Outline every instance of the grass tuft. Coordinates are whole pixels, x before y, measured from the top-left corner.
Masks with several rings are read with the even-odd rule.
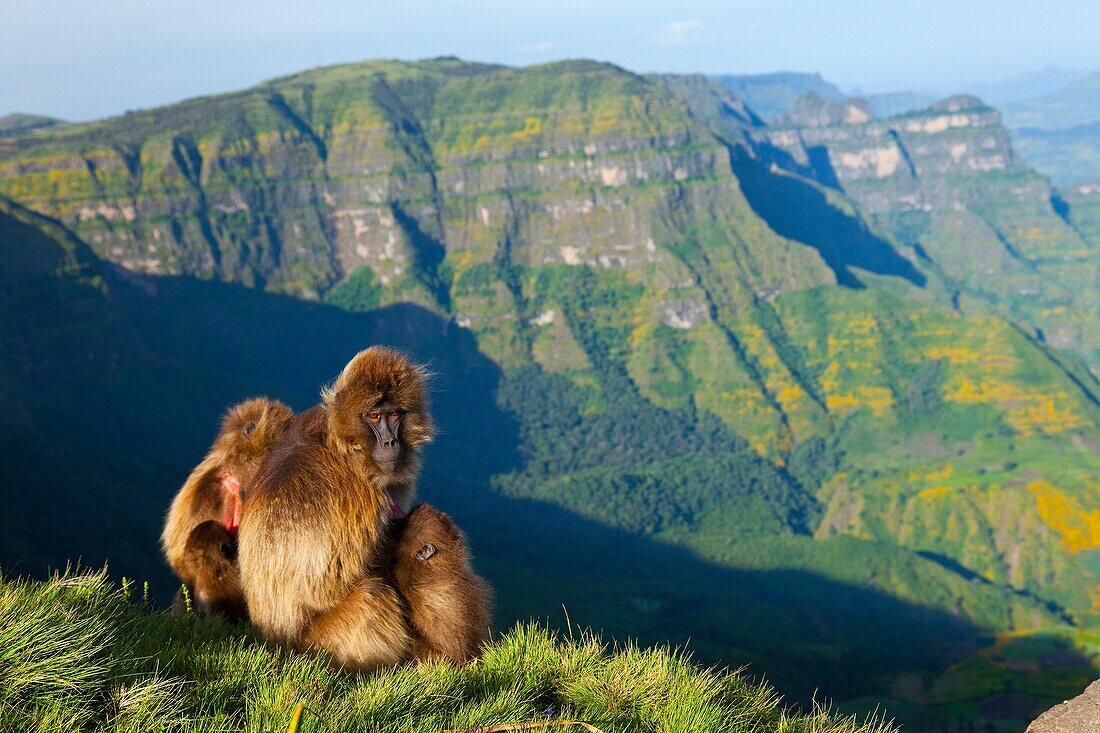
[[[591,632],[558,636],[535,624],[523,624],[494,639],[479,662],[460,668],[438,664],[413,664],[362,677],[333,670],[323,658],[304,656],[264,644],[244,626],[226,624],[189,613],[168,614],[130,599],[130,582],[116,588],[103,573],[66,573],[44,582],[0,579],[0,729],[33,731],[295,731],[301,733],[341,730],[435,733],[444,731],[536,729],[547,731],[580,730],[573,721],[582,721],[598,731],[708,731],[738,733],[890,733],[894,727],[880,720],[858,721],[818,708],[807,713],[785,710],[772,688],[750,681],[740,672],[699,668],[683,650],[607,644]]]

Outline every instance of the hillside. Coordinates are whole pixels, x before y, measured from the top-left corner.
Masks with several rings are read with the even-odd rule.
[[[1018,163],[995,111],[964,97],[888,121],[824,114],[767,127],[729,89],[700,77],[642,76],[590,61],[514,69],[442,59],[415,63],[376,62],[314,70],[239,92],[0,141],[0,193],[12,200],[0,214],[0,275],[25,294],[4,307],[6,338],[34,339],[1,355],[5,391],[23,422],[4,426],[6,495],[32,485],[60,500],[31,527],[7,513],[0,534],[3,567],[36,572],[79,555],[172,591],[154,551],[160,513],[209,438],[219,407],[254,393],[269,393],[302,410],[355,350],[374,341],[404,346],[441,374],[434,409],[444,429],[427,460],[422,494],[458,518],[500,596],[499,620],[562,618],[646,643],[687,641],[705,663],[748,664],[800,702],[818,692],[862,712],[884,702],[916,731],[964,718],[1012,730],[1024,717],[1082,689],[1096,668],[1098,602],[1100,387],[1086,366],[1098,360],[1093,211],[1076,193],[1059,200],[1042,177]]]
[[[1001,314],[1029,328],[1037,338],[1058,349],[1076,352],[1094,370],[1100,367],[1100,287],[1090,273],[1100,261],[1100,240],[1076,226],[1074,211],[1040,174],[1020,163],[998,113],[972,97],[953,97],[922,110],[882,120],[866,118],[864,110],[853,111],[849,122],[808,125],[800,119],[762,133],[784,156],[779,164],[845,194],[865,212],[874,231],[908,248],[934,278],[934,288],[948,290],[952,306],[967,312]],[[853,106],[856,101],[831,103]]]
[[[1005,115],[1023,159],[1062,186],[1100,179],[1100,77],[1100,73],[1082,74],[1078,78],[1053,90],[1006,106]]]
[[[38,129],[64,124],[62,120],[45,116],[19,113],[13,113],[0,117],[0,137],[11,135],[22,134]]]
[[[745,75],[721,75],[713,77],[714,81],[742,99],[765,120],[772,121],[785,114],[797,99],[807,93],[813,93],[827,99],[839,99],[844,96],[840,89],[816,73],[781,72],[767,74]]]
[[[1059,130],[1100,121],[1100,72],[1093,72],[1049,92],[1006,104],[1004,108],[1008,124],[1013,128],[1038,128],[1048,130]]]
[[[115,588],[100,575],[69,575],[43,583],[0,582],[0,643],[4,675],[0,684],[0,729],[13,730],[85,731],[218,730],[237,729],[286,730],[296,704],[306,705],[301,731],[329,730],[334,725],[372,731],[432,731],[528,721],[581,720],[610,731],[752,731],[762,733],[887,733],[893,728],[878,721],[863,722],[819,710],[807,714],[785,710],[773,690],[734,672],[701,669],[682,652],[666,649],[643,650],[629,644],[610,649],[590,634],[555,636],[536,626],[520,626],[495,639],[480,662],[461,668],[423,663],[359,678],[330,670],[324,661],[266,648],[242,628],[202,619],[190,613],[175,616],[154,612],[136,596],[133,583]],[[578,730],[552,726],[543,730]]]
[[[1036,128],[1021,128],[1013,131],[1013,138],[1022,158],[1030,164],[1049,176],[1059,185],[1067,185],[1100,179],[1100,116],[1098,121],[1065,129],[1047,130]]]

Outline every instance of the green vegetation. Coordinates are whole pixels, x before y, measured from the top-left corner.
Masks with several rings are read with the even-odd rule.
[[[11,511],[0,517],[0,558],[8,572],[39,574],[76,556],[149,581],[157,599],[175,592],[155,552],[162,509],[205,447],[221,407],[260,392],[305,409],[352,354],[367,343],[391,343],[432,364],[440,436],[425,461],[422,495],[457,518],[498,595],[501,626],[540,618],[555,627],[564,604],[574,622],[644,644],[687,644],[702,662],[748,667],[805,707],[816,691],[855,712],[885,701],[915,731],[963,721],[1010,731],[1096,673],[1100,528],[1097,488],[1100,403],[1095,271],[1100,209],[1087,186],[1055,193],[1041,176],[1017,164],[995,111],[959,97],[896,119],[799,130],[762,127],[727,88],[701,77],[640,76],[585,60],[518,69],[438,59],[415,63],[373,62],[312,70],[239,92],[97,122],[14,136],[0,146],[0,240],[1,485]],[[1010,717],[994,709],[1011,692]]]
[[[358,677],[331,670],[324,660],[266,647],[245,630],[185,613],[170,616],[135,600],[132,582],[114,588],[103,575],[64,575],[43,583],[0,581],[0,729],[30,731],[147,731],[284,730],[296,705],[306,705],[302,732],[347,728],[374,731],[436,731],[527,721],[582,720],[607,731],[736,731],[740,733],[890,733],[892,726],[874,719],[864,722],[818,709],[806,714],[784,710],[773,690],[735,671],[699,669],[685,653],[666,648],[642,649],[628,643],[610,648],[592,634],[557,636],[535,625],[521,625],[494,639],[479,662],[460,668],[438,664],[418,664]]]
[[[370,268],[362,266],[353,271],[347,279],[326,293],[325,302],[352,312],[365,312],[377,308],[380,304],[382,289],[376,282],[375,274]]]

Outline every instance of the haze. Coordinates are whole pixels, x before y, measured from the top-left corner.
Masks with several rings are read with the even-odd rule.
[[[129,0],[101,3],[47,1],[18,4],[5,0],[0,28],[0,115],[15,110],[80,121],[251,85],[261,80],[315,66],[382,57],[410,59],[446,55],[522,66],[572,56],[610,61],[636,71],[752,73],[781,70],[818,71],[841,87],[866,90],[916,89],[941,93],[1050,66],[1072,69],[1100,69],[1100,47],[1093,41],[1100,24],[1100,5],[1082,0],[1025,3],[990,0],[865,1],[759,0],[652,2],[557,0],[550,2],[469,2],[410,0],[397,4],[335,0],[299,4],[247,1],[152,2]]]

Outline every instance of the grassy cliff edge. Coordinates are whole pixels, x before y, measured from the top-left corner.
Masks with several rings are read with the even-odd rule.
[[[533,624],[520,625],[494,639],[482,660],[461,669],[428,663],[388,670],[359,678],[329,669],[325,661],[265,646],[245,629],[192,615],[151,611],[132,582],[115,585],[103,573],[60,574],[47,581],[0,580],[0,729],[31,731],[141,731],[286,730],[295,705],[304,704],[308,713],[300,730],[439,731],[526,721],[583,720],[605,731],[719,731],[797,733],[891,733],[893,726],[876,720],[861,722],[820,709],[807,713],[785,711],[773,690],[734,671],[700,669],[685,653],[665,648],[642,649],[630,644],[609,646],[589,634],[558,637]]]

